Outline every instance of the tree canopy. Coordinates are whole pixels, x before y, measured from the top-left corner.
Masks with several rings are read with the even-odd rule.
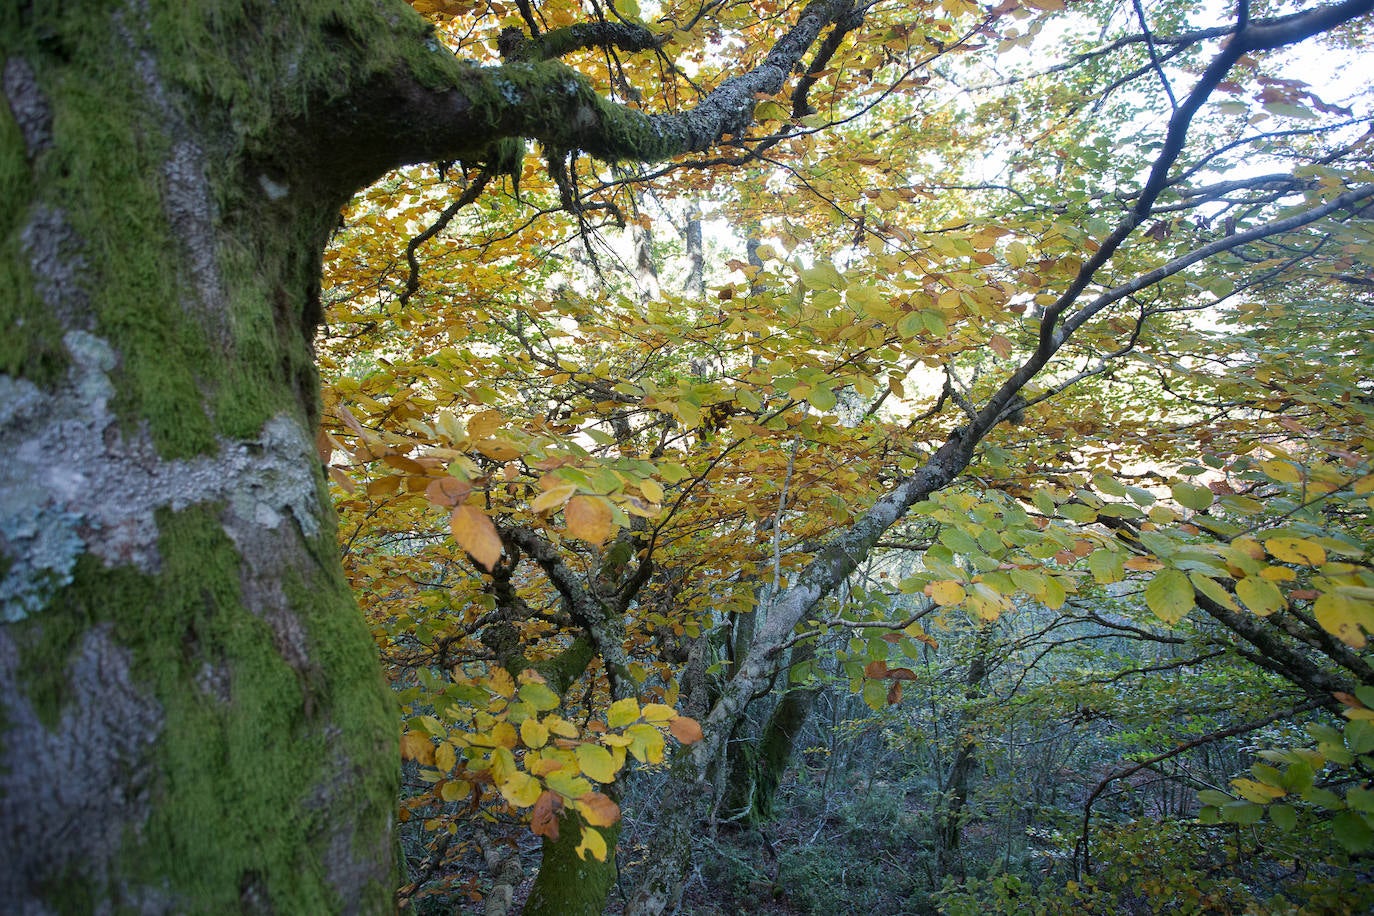
[[[752,121],[732,124],[718,150],[652,167],[555,139],[503,147],[502,158],[410,170],[378,184],[349,207],[327,263],[326,442],[341,511],[347,568],[412,715],[402,747],[431,788],[405,801],[431,831],[459,830],[485,805],[526,819],[547,846],[580,821],[579,853],[604,858],[624,767],[663,761],[666,732],[692,746],[673,779],[726,783],[726,745],[749,703],[784,686],[840,677],[876,711],[900,704],[915,663],[970,620],[987,625],[1033,608],[1198,640],[1215,656],[1277,676],[1284,704],[1347,715],[1363,748],[1373,613],[1367,533],[1369,502],[1369,97],[1316,71],[1318,59],[1354,60],[1369,29],[1363,4],[1296,11],[1049,2],[784,8],[615,4],[588,24],[580,7],[544,4],[507,10],[416,2],[460,56],[521,61],[561,57],[630,109],[657,113],[751,83]],[[1203,818],[1243,820],[1296,789],[1272,779],[1204,798]],[[821,10],[828,26],[812,56],[773,71],[771,62]],[[1342,829],[1356,847],[1369,811],[1352,801]]]
[[[809,778],[829,803],[849,776],[918,788],[924,871],[896,904],[959,911],[1119,912],[1125,900],[1187,894],[1201,907],[1358,905],[1374,836],[1374,572],[1370,552],[1374,98],[1360,78],[1374,2],[1282,3],[671,0],[318,0],[296,5],[226,2],[30,5],[0,13],[7,112],[0,110],[4,419],[0,748],[8,866],[0,889],[34,905],[76,874],[90,900],[145,910],[387,907],[394,738],[348,592],[357,600],[401,709],[401,904],[419,910],[483,898],[487,912],[602,913],[620,869],[624,913],[673,912],[702,843],[799,819]],[[94,764],[59,793],[23,746]],[[96,812],[108,827],[71,847],[71,809]],[[1175,867],[1142,891],[1129,884],[1152,855]],[[176,818],[180,809],[226,825],[219,840]],[[319,476],[331,484],[345,591]],[[1314,877],[1272,877],[1301,859]]]

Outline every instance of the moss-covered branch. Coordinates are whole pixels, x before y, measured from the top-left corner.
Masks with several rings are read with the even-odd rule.
[[[603,98],[582,74],[558,61],[546,59],[591,39],[614,37],[585,29],[549,33],[531,42],[535,52],[520,51],[502,66],[483,67],[454,59],[437,47],[426,56],[399,54],[393,67],[378,71],[342,94],[335,94],[293,126],[303,155],[291,165],[308,169],[314,180],[331,184],[337,194],[348,194],[393,168],[412,163],[477,157],[496,140],[512,137],[535,139],[555,149],[581,150],[604,161],[652,162],[709,148],[728,135],[741,135],[752,121],[756,97],[776,94],[827,26],[856,17],[852,0],[812,0],[757,68],[725,80],[692,110],[654,116]],[[630,34],[622,29],[615,39],[619,48]],[[630,43],[640,45],[654,37],[647,34]]]

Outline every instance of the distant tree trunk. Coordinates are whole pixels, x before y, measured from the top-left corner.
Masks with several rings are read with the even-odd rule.
[[[977,742],[969,732],[966,720],[958,730],[955,756],[941,783],[941,793],[935,812],[935,830],[937,861],[937,877],[951,876],[961,879],[965,876],[965,867],[961,847],[964,813],[967,802],[969,780],[977,767]],[[993,626],[989,624],[982,627],[977,635],[974,652],[965,679],[965,698],[971,702],[983,696],[988,667],[987,663]]]
[[[688,207],[685,237],[688,271],[685,287],[686,292],[700,300],[705,298],[706,291],[704,277],[704,251],[700,207],[694,200]]]

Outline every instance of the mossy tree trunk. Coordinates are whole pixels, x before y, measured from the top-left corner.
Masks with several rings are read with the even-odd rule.
[[[367,634],[340,571],[329,504],[313,442],[318,398],[310,344],[318,318],[319,253],[347,197],[391,168],[420,161],[484,158],[501,138],[528,137],[610,159],[652,160],[706,147],[748,125],[755,96],[774,94],[822,29],[851,8],[848,0],[815,0],[761,67],[725,84],[688,113],[653,117],[606,102],[580,75],[552,59],[485,68],[455,60],[401,0],[122,0],[0,4],[0,573],[0,899],[19,911],[276,912],[376,911],[391,908],[397,723]]]
[[[798,685],[787,689],[774,707],[755,741],[737,741],[730,744],[727,758],[729,771],[720,808],[722,818],[757,826],[772,819],[777,790],[820,691],[818,686]],[[796,667],[815,657],[815,643],[807,640],[791,650],[790,667]]]
[[[956,738],[957,745],[953,761],[942,779],[939,798],[934,811],[937,877],[952,876],[961,879],[966,875],[961,847],[970,779],[978,767],[977,740],[972,731],[972,723],[977,711],[971,708],[962,715]],[[983,624],[976,636],[973,652],[965,678],[965,700],[973,705],[985,696],[994,624]]]

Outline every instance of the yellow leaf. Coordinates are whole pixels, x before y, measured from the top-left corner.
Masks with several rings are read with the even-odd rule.
[[[1145,590],[1145,600],[1151,611],[1167,623],[1176,623],[1194,608],[1194,587],[1187,575],[1178,569],[1166,568],[1155,575]]]
[[[1334,635],[1353,648],[1363,648],[1367,640],[1360,628],[1374,632],[1374,603],[1364,602],[1333,592],[1321,594],[1314,603],[1313,612],[1319,624],[1328,632]]]
[[[580,733],[576,725],[558,716],[549,715],[544,718],[543,722],[552,734],[565,738],[577,738]]]
[[[1197,571],[1189,572],[1189,579],[1197,590],[1217,603],[1233,611],[1241,610],[1228,591],[1214,579]]]
[[[465,781],[457,780],[445,781],[440,790],[440,794],[444,801],[449,802],[454,802],[462,800],[466,798],[471,794],[472,788],[471,784]]]
[[[489,571],[493,569],[502,554],[502,542],[500,536],[491,520],[486,514],[476,507],[464,504],[455,509],[450,522],[451,531],[456,542],[480,564]]]
[[[603,543],[610,538],[615,529],[611,507],[605,498],[581,495],[572,498],[568,503],[565,510],[566,531],[572,536],[598,545]]]
[[[543,790],[539,781],[525,773],[517,771],[510,774],[508,778],[500,785],[501,795],[513,806],[522,808],[532,806],[539,798]]]
[[[1290,462],[1278,459],[1259,461],[1258,466],[1267,476],[1276,481],[1284,483],[1296,483],[1300,482],[1302,475],[1300,470]]]
[[[574,800],[592,791],[591,784],[585,779],[570,772],[565,768],[551,773],[544,777],[546,783],[550,789]]]
[[[614,759],[608,749],[596,744],[581,744],[576,749],[576,755],[578,763],[583,773],[592,779],[602,783],[609,783],[614,781],[617,769]]]
[[[966,594],[965,590],[960,583],[952,580],[941,580],[927,584],[924,591],[937,605],[944,606],[958,605],[965,600]]]
[[[402,734],[400,745],[402,759],[413,760],[423,765],[434,765],[434,746],[429,736],[424,732],[412,730]]]
[[[992,587],[984,582],[977,582],[972,584],[968,599],[968,607],[981,621],[995,621],[1010,605],[1009,601]]]
[[[486,676],[486,686],[493,692],[502,697],[509,699],[514,695],[516,689],[514,680],[506,669],[498,667],[493,667]]]
[[[503,748],[514,748],[517,742],[515,727],[509,721],[499,721],[492,726],[491,736],[495,746]]]
[[[611,799],[600,792],[590,792],[575,800],[574,806],[588,824],[597,827],[610,827],[620,820],[620,807]]]
[[[1012,268],[1019,269],[1024,267],[1027,262],[1029,253],[1027,247],[1024,243],[1017,241],[1013,241],[1007,246],[1006,253],[1007,262]]]
[[[651,725],[641,723],[629,726],[624,733],[633,740],[628,750],[638,760],[643,763],[655,764],[661,762],[664,756],[665,744],[664,737],[658,729]]]
[[[499,785],[509,778],[510,774],[516,772],[518,769],[514,756],[507,747],[495,747],[491,753],[489,771],[494,782]]]
[[[1287,794],[1282,788],[1243,778],[1231,779],[1231,784],[1238,794],[1247,800],[1257,804],[1265,804]]]
[[[643,705],[642,712],[642,716],[646,722],[666,722],[677,714],[674,708],[667,705],[656,703],[649,703]]]
[[[449,742],[442,742],[436,747],[434,755],[434,765],[442,772],[447,773],[451,771],[456,763],[456,755],[454,747]]]
[[[547,727],[531,716],[520,723],[520,733],[523,744],[529,748],[540,748],[546,744],[549,736],[549,731]]]
[[[607,725],[612,728],[618,728],[629,724],[640,717],[640,710],[638,702],[634,697],[627,697],[612,703],[608,710],[607,717]]]
[[[662,487],[657,481],[650,479],[645,479],[639,482],[640,492],[652,503],[661,504],[664,497],[664,492]]]
[[[531,511],[541,514],[558,509],[576,493],[576,484],[562,484],[542,493],[532,501],[530,505]]]
[[[1318,544],[1312,541],[1293,537],[1276,537],[1265,540],[1264,545],[1269,553],[1282,562],[1317,566],[1325,562],[1325,550]]]
[[[1266,616],[1286,607],[1286,602],[1278,587],[1265,578],[1250,576],[1236,582],[1235,590],[1238,597],[1251,611],[1260,616]]]
[[[583,826],[582,831],[582,841],[575,850],[580,859],[586,860],[585,852],[589,852],[599,861],[606,861],[607,849],[605,841],[600,832],[589,826]]]

